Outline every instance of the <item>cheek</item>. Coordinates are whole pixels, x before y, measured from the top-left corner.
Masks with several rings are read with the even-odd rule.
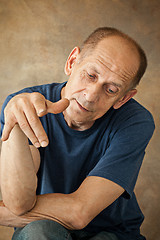
[[[81,84],[82,84],[86,85],[88,81],[88,77],[87,77],[85,72],[81,72],[83,73],[80,73],[80,78]]]
[[[111,101],[111,99],[105,97],[105,98],[102,99],[97,106],[97,112],[96,110],[97,114],[97,116],[98,114],[100,118],[102,116],[113,106],[114,102],[115,101]]]
[[[72,95],[83,91],[86,87],[86,81],[84,76],[82,76],[82,78],[78,76],[77,76],[76,80],[75,77],[73,81],[72,79],[72,83],[71,81],[69,85],[69,90]]]

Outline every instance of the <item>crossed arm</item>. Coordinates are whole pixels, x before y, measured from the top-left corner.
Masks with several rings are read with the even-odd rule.
[[[6,114],[9,119],[9,111],[12,116],[12,130],[5,130],[3,137],[7,136],[5,140],[2,144],[1,161],[1,188],[3,200],[0,207],[0,225],[22,227],[29,223],[29,222],[41,219],[50,219],[58,222],[69,229],[82,229],[105,208],[111,204],[114,201],[123,193],[124,189],[115,183],[103,178],[91,176],[86,178],[75,192],[68,194],[53,193],[36,196],[37,180],[36,174],[38,170],[40,162],[40,157],[38,149],[34,146],[29,146],[27,135],[32,136],[30,139],[33,143],[37,143],[41,144],[44,140],[48,142],[47,136],[44,134],[38,136],[34,133],[39,131],[34,128],[30,120],[27,119],[27,122],[30,122],[30,127],[20,121],[21,116],[18,120],[13,116],[14,110],[8,103]],[[45,114],[50,111],[54,111],[56,113],[54,106],[49,103],[44,103],[45,99],[38,94],[34,103],[31,99],[31,95],[26,95],[27,99],[27,103],[32,101],[32,105],[37,105],[40,110],[50,104],[50,110],[44,109],[43,113]],[[36,107],[32,111],[32,113],[28,113],[28,115],[33,115],[40,125]],[[59,106],[62,108],[57,107],[58,111],[63,111],[63,106]],[[16,119],[14,125],[13,123],[13,119]],[[60,105],[63,105],[63,101],[61,101]],[[25,125],[25,131],[22,129]],[[23,109],[27,108],[23,105]],[[17,98],[15,100],[17,103]],[[36,120],[34,120],[35,125]]]

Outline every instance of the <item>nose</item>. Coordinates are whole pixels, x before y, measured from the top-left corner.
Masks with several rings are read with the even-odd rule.
[[[94,84],[96,83],[92,84],[91,84],[88,86],[87,87],[84,91],[84,94],[86,101],[93,103],[94,103],[98,102],[100,95],[100,86],[99,88],[98,84]]]

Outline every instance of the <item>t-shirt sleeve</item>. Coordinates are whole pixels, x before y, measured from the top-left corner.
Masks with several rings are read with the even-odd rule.
[[[110,180],[122,186],[125,190],[123,197],[130,198],[133,192],[134,188],[138,175],[145,153],[145,149],[149,141],[152,136],[154,129],[154,122],[152,117],[150,113],[145,113],[145,116],[141,114],[138,116],[129,118],[122,123],[115,132],[103,156],[96,165],[90,172],[87,176],[97,176],[105,178]]]

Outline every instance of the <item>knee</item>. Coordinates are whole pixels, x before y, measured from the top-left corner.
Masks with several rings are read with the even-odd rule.
[[[21,239],[38,239],[38,236],[41,236],[45,234],[45,226],[47,225],[47,221],[46,223],[47,220],[37,220],[39,221],[34,221],[25,226],[21,231],[21,235],[24,237]]]
[[[68,238],[70,234],[69,234],[68,230],[58,223],[50,220],[39,220],[30,223],[23,228],[21,229],[17,229],[13,236],[12,240],[26,240],[30,239],[39,240],[44,239],[42,240],[53,239],[65,239],[66,235]]]
[[[45,224],[45,220],[35,221],[30,223],[24,227],[22,228],[17,228],[13,235],[12,240],[20,240],[35,239],[35,240],[42,239],[42,231],[44,235],[44,233],[45,225],[44,227]],[[41,236],[40,238],[38,237]]]

